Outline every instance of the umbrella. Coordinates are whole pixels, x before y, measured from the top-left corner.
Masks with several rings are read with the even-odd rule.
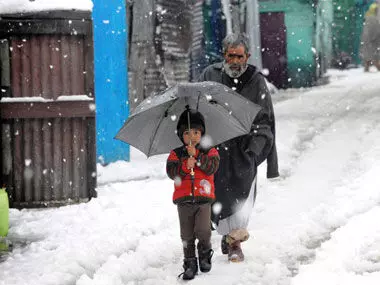
[[[261,109],[259,105],[253,103],[236,92],[224,85],[216,82],[204,81],[206,82],[186,83],[180,83],[167,89],[160,94],[146,98],[134,110],[117,134],[115,138],[125,142],[133,146],[141,151],[148,157],[169,152],[173,149],[182,145],[182,143],[176,133],[176,129],[179,117],[184,110],[189,109],[198,111],[205,117],[206,135],[210,140],[209,145],[214,146],[238,136],[244,135],[249,133],[254,119]]]

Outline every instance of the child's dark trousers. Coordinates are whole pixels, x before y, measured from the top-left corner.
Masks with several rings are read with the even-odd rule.
[[[195,257],[195,240],[198,239],[197,250],[201,252],[211,249],[211,223],[210,219],[211,215],[211,204],[209,203],[198,204],[196,203],[186,202],[186,203],[177,204],[180,224],[181,238],[183,243],[184,257],[189,258]]]

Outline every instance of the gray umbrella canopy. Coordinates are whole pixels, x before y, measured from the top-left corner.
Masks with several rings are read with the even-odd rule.
[[[205,117],[206,133],[206,137],[211,140],[210,145],[217,145],[232,138],[249,133],[254,119],[261,109],[259,105],[253,103],[236,92],[222,84],[214,82],[206,82],[188,83],[180,83],[164,91],[163,93],[147,98],[139,104],[119,131],[115,138],[125,142],[133,146],[141,151],[149,157],[155,155],[166,153],[182,144],[176,133],[176,129],[179,117],[186,108],[199,111]]]

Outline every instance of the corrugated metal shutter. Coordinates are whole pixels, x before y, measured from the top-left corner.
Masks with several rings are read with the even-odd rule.
[[[157,4],[159,8],[157,12],[158,23],[157,27],[161,31],[155,35],[160,38],[159,41],[161,44],[159,55],[163,63],[163,70],[166,81],[169,86],[175,84],[176,82],[189,81],[190,61],[190,53],[192,37],[191,28],[191,17],[192,19],[191,7],[186,0],[158,0]]]
[[[156,29],[157,20],[156,11],[156,0],[146,0],[142,1],[134,1],[133,4],[129,4],[131,13],[130,40],[129,65],[128,75],[129,79],[129,97],[130,109],[131,111],[145,98],[155,92],[165,89],[167,85],[166,85],[164,77],[161,71],[160,63],[157,57],[157,40],[155,35],[158,31]]]
[[[191,81],[197,81],[201,73],[205,67],[207,62],[205,58],[206,52],[205,54],[204,35],[204,28],[203,5],[203,0],[196,0],[191,10],[192,12],[192,21],[191,25],[192,35],[191,58]]]
[[[200,72],[203,68],[202,59],[204,59],[203,38],[203,0],[147,0],[134,2],[132,10],[132,25],[129,67],[130,105],[132,111],[137,104],[150,95],[159,92],[167,87],[179,82],[186,82],[193,78],[197,78]]]
[[[5,87],[0,106],[1,112],[2,147],[7,151],[2,154],[1,183],[5,184],[10,195],[11,207],[34,207],[64,205],[88,200],[96,195],[95,110],[93,86],[93,53],[91,13],[52,12],[33,15],[4,15],[0,22],[0,36],[4,39],[1,46],[8,46],[9,53],[2,56],[1,62],[10,62],[10,70],[6,73],[2,73],[2,83],[9,81],[9,86]]]

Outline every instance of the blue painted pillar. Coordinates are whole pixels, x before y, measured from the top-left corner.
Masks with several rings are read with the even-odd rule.
[[[126,13],[126,0],[93,0],[94,5],[93,10],[94,37],[95,83],[96,107],[97,160],[99,163],[106,164],[120,160],[129,160],[130,156],[129,145],[120,141],[114,139],[114,137],[127,118],[129,113],[128,98],[127,48],[128,40],[128,35]]]

